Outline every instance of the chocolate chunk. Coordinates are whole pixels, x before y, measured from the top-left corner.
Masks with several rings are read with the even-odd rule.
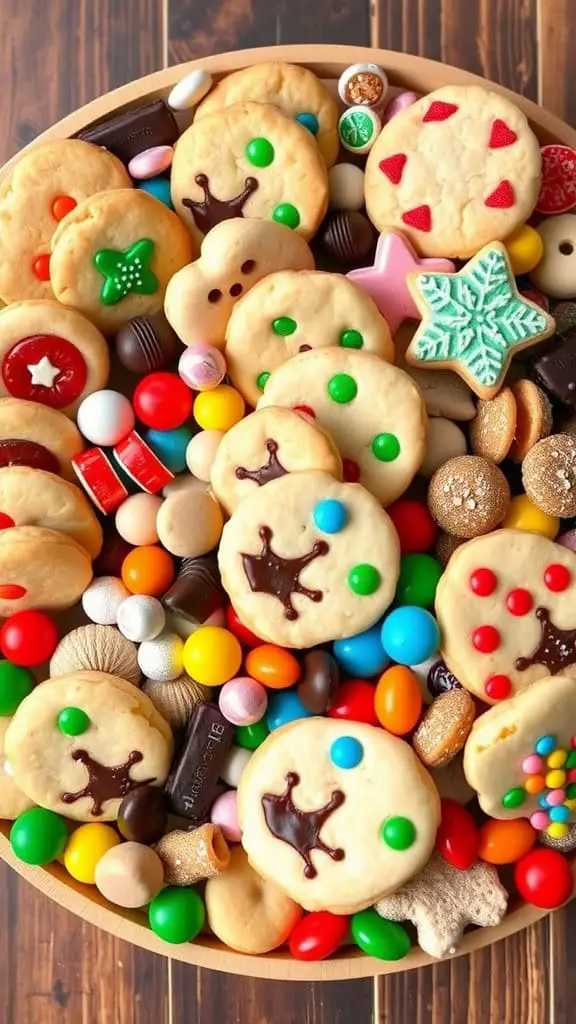
[[[200,824],[206,820],[209,809],[215,797],[219,776],[234,735],[234,728],[224,717],[216,704],[202,703],[197,705],[190,720],[184,740],[165,787],[170,810],[175,814],[191,819]]]
[[[556,343],[552,351],[546,353],[532,363],[532,375],[552,399],[560,402],[576,410],[576,326],[563,335],[555,335]]]
[[[128,370],[139,375],[145,375],[163,369],[173,360],[181,346],[178,337],[165,318],[160,314],[152,317],[137,317],[127,322],[116,335],[115,342],[116,353],[121,364]]]
[[[318,649],[309,651],[304,657],[302,678],[297,688],[297,692],[304,706],[314,714],[322,714],[330,708],[340,681],[339,667],[335,659],[326,651]]]
[[[369,264],[375,252],[376,236],[373,228],[368,220],[362,213],[355,211],[338,211],[328,215],[321,227],[319,240],[325,253],[335,261],[340,267],[350,269]]]
[[[127,840],[138,843],[151,844],[159,840],[165,832],[168,817],[164,791],[158,787],[150,785],[143,785],[129,792],[123,799],[118,812],[118,827],[121,834]]]
[[[179,135],[178,128],[174,117],[162,100],[158,99],[150,103],[126,111],[101,123],[90,126],[77,133],[76,137],[85,141],[105,148],[115,155],[126,165],[133,157],[150,148],[162,145],[174,145]]]
[[[221,582],[216,554],[209,554],[204,556],[184,558],[177,578],[162,599],[164,605],[173,614],[198,624],[204,623],[226,601],[226,594]]]

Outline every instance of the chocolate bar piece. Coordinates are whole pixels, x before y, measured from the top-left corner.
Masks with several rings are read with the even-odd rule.
[[[203,624],[226,601],[226,595],[222,585],[216,555],[210,554],[205,556],[185,558],[175,581],[162,599],[164,605],[173,614],[198,624]]]
[[[200,703],[195,708],[183,742],[165,787],[169,808],[174,813],[202,824],[207,818],[209,809],[216,795],[219,776],[234,735],[234,727],[224,718],[217,705],[210,703]]]
[[[99,124],[93,125],[77,133],[76,138],[105,148],[115,155],[126,165],[133,157],[150,148],[162,145],[174,145],[178,138],[179,132],[174,117],[164,102],[159,99],[150,103],[124,112]]]
[[[532,367],[532,374],[538,384],[540,384],[552,399],[560,402],[576,411],[576,328],[574,328],[564,335],[555,335],[556,341],[554,348],[533,362]]]

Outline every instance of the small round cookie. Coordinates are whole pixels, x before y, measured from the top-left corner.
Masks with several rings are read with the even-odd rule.
[[[507,479],[499,468],[488,459],[479,456],[463,455],[449,460],[436,471],[430,482],[428,493],[428,507],[432,516],[442,530],[457,537],[467,539],[487,533],[501,523],[505,516],[510,502],[510,490]]]
[[[33,146],[25,151],[0,186],[0,295],[6,303],[27,299],[54,298],[50,278],[50,240],[60,221],[80,203],[91,196],[108,190],[132,188],[132,182],[122,162],[104,148],[75,139],[59,139]]]
[[[82,315],[51,300],[28,300],[12,304],[0,311],[0,397],[7,395],[43,404],[74,417],[81,402],[89,394],[106,386],[110,369],[109,346],[99,330]]]
[[[377,500],[362,487],[340,482],[326,472],[313,470],[288,474],[253,492],[240,504],[224,528],[218,554],[222,582],[242,623],[262,638],[281,646],[303,648],[364,631],[377,621],[393,599],[399,570],[399,541],[392,523]]]
[[[282,407],[270,407],[261,409],[247,416],[225,434],[218,448],[211,470],[211,484],[218,500],[228,514],[232,513],[243,499],[265,484],[290,472],[312,469],[322,470],[341,480],[342,462],[339,452],[328,434],[310,417]]]
[[[80,671],[39,684],[17,709],[5,737],[5,752],[15,781],[36,804],[78,821],[115,820],[123,797],[138,786],[149,783],[163,786],[169,772],[173,748],[172,732],[146,695],[131,684],[115,676],[93,671]],[[83,713],[85,729],[80,733],[69,734],[60,715],[66,709],[73,709]]]
[[[313,415],[318,424],[330,434],[344,460],[344,478],[354,482],[360,482],[387,507],[405,491],[423,461],[426,449],[427,416],[421,392],[405,372],[373,355],[342,348],[323,348],[293,357],[272,375],[258,404],[258,409],[274,405],[300,409]]]
[[[532,283],[546,295],[558,299],[573,299],[576,295],[576,215],[568,213],[561,215],[547,218],[536,227],[544,246],[544,252],[538,264],[529,274]]]
[[[552,405],[544,391],[529,379],[521,379],[512,385],[512,390],[516,403],[516,425],[514,438],[507,456],[514,462],[521,462],[538,441],[548,436],[552,429],[553,422]]]
[[[303,237],[289,228],[272,221],[237,218],[218,223],[203,239],[199,259],[181,269],[173,276],[167,287],[164,308],[167,319],[185,345],[195,344],[200,340],[223,349],[228,321],[235,305],[262,278],[279,270],[314,270],[314,260],[311,250]]]
[[[390,362],[394,359],[394,349],[387,323],[378,311],[372,299],[343,275],[311,271],[283,271],[269,276],[257,285],[235,308],[228,322],[225,353],[230,377],[249,403],[255,405],[262,393],[270,374],[292,357],[307,350],[330,346],[371,352]]]
[[[141,190],[117,190],[96,195],[77,206],[61,223],[52,237],[50,267],[51,281],[56,299],[64,305],[76,308],[105,333],[113,333],[134,317],[152,315],[162,311],[166,287],[173,274],[197,255],[197,249],[178,217],[162,203]]]
[[[560,674],[576,676],[576,554],[540,534],[514,529],[503,529],[464,543],[454,551],[437,587],[435,607],[442,638],[441,653],[449,669],[464,686],[484,701],[491,704],[506,699],[542,677]]]
[[[576,516],[576,438],[568,434],[554,434],[539,441],[530,449],[522,463],[522,481],[526,492],[536,506],[549,515],[560,517]]]
[[[0,819],[13,820],[26,810],[33,806],[33,802],[26,795],[16,784],[6,769],[4,750],[5,735],[12,720],[12,717],[0,717]]]
[[[313,137],[308,130],[273,106],[265,103],[243,102],[221,108],[195,121],[181,136],[176,146],[171,177],[171,194],[174,208],[198,242],[220,221],[234,217],[271,219],[297,231],[308,239],[315,233],[327,209],[328,183],[326,167]]]
[[[70,536],[87,551],[91,559],[96,558],[102,547],[103,538],[102,529],[91,504],[79,488],[54,474],[24,466],[12,466],[0,468],[0,515],[4,530],[8,525],[44,527]]]
[[[9,397],[0,399],[0,468],[7,466],[26,466],[58,474],[72,482],[76,478],[70,461],[83,450],[84,444],[79,431],[74,422],[61,412],[39,404],[21,399]]]
[[[511,388],[505,386],[494,398],[485,400],[480,399],[477,406],[476,415],[470,426],[470,442],[473,453],[498,464],[506,458],[514,439],[517,425],[517,409],[515,397]]]
[[[461,428],[454,422],[445,418],[439,417],[429,419],[427,433],[426,454],[419,471],[422,476],[429,478],[443,465],[450,459],[467,454],[467,445],[466,438]]]
[[[172,491],[162,503],[157,513],[156,526],[160,542],[165,549],[178,557],[190,558],[204,555],[215,548],[221,537],[223,525],[223,516],[219,505],[203,484],[198,484],[190,478],[189,485]]]
[[[489,242],[506,238],[531,215],[537,199],[540,185],[541,161],[539,144],[524,114],[509,99],[480,86],[450,86],[434,91],[399,113],[384,128],[370,151],[366,167],[365,196],[368,215],[378,230],[395,227],[404,231],[421,255],[468,258]]]
[[[383,729],[356,722],[316,717],[293,722],[274,731],[251,757],[238,787],[238,816],[243,846],[254,869],[273,881],[308,911],[325,910],[338,914],[351,914],[366,908],[418,873],[431,855],[440,819],[440,802],[435,785],[408,744]],[[395,842],[400,830],[404,841]]]
[[[6,617],[14,612],[34,608],[53,611],[69,608],[77,602],[92,578],[91,556],[71,537],[40,526],[17,526],[12,528],[0,530],[0,617]]]

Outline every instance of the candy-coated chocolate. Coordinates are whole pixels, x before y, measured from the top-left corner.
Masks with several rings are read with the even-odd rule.
[[[194,418],[199,427],[205,430],[212,430],[227,431],[243,418],[245,410],[245,404],[242,395],[234,388],[229,385],[220,384],[210,391],[200,392],[194,402],[193,412]]]
[[[425,504],[414,500],[400,499],[387,508],[387,512],[393,522],[399,537],[402,555],[425,552],[433,546],[436,537],[437,527]]]
[[[360,741],[351,736],[339,736],[332,744],[330,748],[330,760],[335,766],[344,770],[349,770],[354,768],[362,762],[364,754],[363,747]]]
[[[133,398],[134,409],[139,420],[148,427],[158,430],[171,430],[180,426],[188,419],[192,410],[192,395],[189,389],[177,374],[162,371],[145,376],[136,387]]]
[[[192,108],[208,93],[212,85],[212,76],[205,69],[194,69],[173,86],[168,96],[167,103],[172,109],[180,111]]]
[[[242,661],[242,650],[237,638],[228,630],[221,627],[209,626],[201,626],[187,639],[184,648],[184,669],[191,678],[204,685],[211,686],[220,686],[235,676],[239,669]],[[254,674],[247,668],[251,675]]]
[[[22,813],[15,821],[10,830],[10,841],[14,854],[21,860],[28,864],[40,866],[45,865],[60,857],[67,843],[69,834],[66,820],[60,815],[50,810],[39,807],[33,807]]]
[[[400,570],[394,603],[398,605],[414,605],[429,609],[433,609],[436,589],[443,570],[438,560],[425,553],[414,553],[401,556]]]
[[[350,917],[335,915],[327,911],[316,911],[303,916],[291,933],[288,942],[291,955],[300,960],[307,961],[319,961],[332,955],[347,938],[349,930]]]
[[[268,700],[266,690],[262,684],[249,676],[232,679],[225,683],[220,692],[218,701],[220,709],[225,718],[235,726],[250,725],[262,719],[266,711]]]
[[[210,821],[214,824],[220,827],[225,838],[228,842],[237,843],[241,842],[242,833],[238,823],[237,802],[237,794],[236,790],[228,790],[217,797],[212,805],[210,813]]]
[[[537,507],[525,493],[512,498],[505,517],[502,523],[502,528],[522,530],[539,533],[553,540],[557,537],[560,526],[560,521],[557,517],[549,515]]]
[[[384,650],[391,660],[403,665],[417,665],[429,658],[439,649],[440,632],[436,620],[427,610],[411,605],[406,605],[391,612],[384,620],[381,633]]]
[[[134,594],[128,597],[118,607],[116,623],[121,633],[129,640],[138,643],[155,639],[164,629],[166,618],[162,604],[155,597]]]
[[[158,496],[145,493],[131,495],[116,511],[115,520],[116,529],[121,537],[132,546],[139,546],[156,544],[158,540],[158,534],[156,528],[156,517],[163,500]]]
[[[147,844],[152,844],[159,840],[166,830],[167,818],[167,809],[165,796],[163,790],[156,786],[144,785],[136,788],[127,794],[123,799],[119,807],[117,824],[121,835],[127,840]]]
[[[386,670],[381,677],[376,687],[375,696],[375,708],[377,717],[381,725],[390,732],[398,736],[404,736],[414,729],[420,716],[422,708],[422,699],[421,690],[417,677],[406,667],[402,665],[396,665]]]
[[[367,723],[371,725],[378,725],[379,721],[375,709],[375,686],[361,679],[349,680],[341,684],[337,692],[333,703],[328,712],[328,717]]]
[[[268,707],[266,715],[266,723],[270,732],[290,722],[308,717],[312,714],[305,706],[301,700],[296,689],[293,688],[273,691],[269,696]]]
[[[151,902],[148,910],[150,927],[154,933],[167,942],[178,944],[189,942],[202,930],[205,922],[205,906],[200,896],[192,887],[168,887],[161,891]]]
[[[46,613],[36,610],[24,610],[13,614],[5,621],[0,630],[0,650],[4,657],[15,665],[29,667],[39,665],[51,658],[56,648],[59,639],[57,626]]]
[[[480,841],[480,834],[472,816],[466,808],[451,799],[441,799],[441,820],[436,839],[436,847],[444,859],[453,867],[460,870],[466,870],[474,864],[478,856]]]
[[[0,717],[8,717],[12,716],[22,701],[34,688],[36,681],[31,673],[25,668],[12,663],[8,660],[0,660]]]
[[[77,424],[80,431],[88,441],[97,446],[112,447],[122,440],[133,428],[135,423],[134,411],[128,398],[119,392],[107,389],[102,389],[87,396],[81,403],[77,413]]]
[[[381,830],[381,834],[385,843],[393,849],[400,851],[408,849],[412,846],[416,838],[416,830],[412,821],[406,817],[400,816],[396,816],[390,818],[383,823]]]
[[[531,226],[523,223],[514,233],[503,241],[512,267],[513,273],[517,276],[527,274],[537,266],[543,256],[544,246],[539,233]]]
[[[179,374],[188,387],[196,391],[211,391],[220,384],[226,373],[226,362],[222,353],[213,346],[205,344],[198,344],[187,347],[181,354],[178,365]]]
[[[152,450],[169,470],[175,474],[183,472],[187,467],[187,460],[186,455],[189,444],[192,438],[192,431],[186,426],[181,426],[170,430],[148,430],[145,435],[146,441]]]
[[[314,714],[324,714],[331,705],[338,687],[340,679],[340,673],[338,663],[326,650],[316,649],[307,652],[304,656],[302,672],[302,677],[296,690],[305,707]]]
[[[519,893],[526,902],[544,909],[553,909],[559,907],[570,898],[574,887],[574,878],[569,861],[558,851],[537,846],[524,855],[515,865],[514,880]]]
[[[352,677],[369,678],[381,673],[390,662],[382,644],[380,623],[367,630],[350,638],[333,641],[333,653],[342,671]]]
[[[90,725],[90,718],[81,708],[70,706],[62,710],[59,714],[57,720],[58,728],[64,735],[73,736],[81,735],[89,729]]]
[[[478,852],[480,859],[495,865],[508,864],[516,862],[532,848],[536,839],[536,833],[533,827],[525,818],[503,820],[492,819],[485,822],[480,829],[480,842]]]
[[[372,907],[353,915],[350,922],[350,929],[355,942],[367,955],[388,961],[400,960],[407,955],[411,947],[411,942],[407,932],[401,925],[384,919]]]
[[[261,645],[265,642],[245,626],[240,620],[232,605],[228,604],[225,612],[227,628],[245,645],[251,647],[256,647]]]
[[[128,165],[128,171],[131,177],[136,180],[145,180],[154,177],[163,173],[171,167],[174,151],[172,146],[164,146],[152,147],[139,153],[131,159]]]
[[[99,861],[107,851],[120,844],[121,840],[116,831],[109,825],[95,822],[82,825],[73,832],[69,839],[64,852],[64,864],[69,874],[78,881],[87,884],[94,884],[96,867]]]
[[[247,655],[245,662],[246,670],[254,679],[271,689],[285,689],[296,683],[300,676],[300,665],[296,658],[288,651],[278,646],[270,644],[262,644],[252,649]]]
[[[269,734],[270,730],[265,719],[261,720],[251,725],[245,726],[238,726],[235,731],[234,740],[236,744],[249,750],[255,750],[262,744]]]
[[[162,548],[152,545],[145,545],[135,549],[128,554],[122,565],[122,579],[127,589],[133,594],[140,594],[159,597],[167,591],[174,579],[174,564],[170,555]]]

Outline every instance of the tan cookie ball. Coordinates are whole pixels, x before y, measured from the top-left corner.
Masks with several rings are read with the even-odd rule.
[[[456,688],[438,696],[426,712],[413,737],[413,746],[416,752],[425,765],[437,767],[448,764],[463,747],[474,721],[476,709],[473,699],[465,689]]]
[[[428,492],[428,505],[433,518],[443,530],[457,537],[467,539],[488,533],[501,523],[507,511],[510,500],[510,490],[506,478],[500,469],[490,460],[477,456],[466,455],[449,460],[433,475]]]
[[[95,873],[95,884],[102,895],[113,904],[126,908],[140,908],[149,903],[160,891],[164,883],[164,871],[161,859],[152,848],[140,843],[132,842],[124,842],[107,851],[97,863]]]
[[[514,384],[512,389],[516,403],[516,427],[513,442],[508,453],[509,458],[516,462],[520,463],[537,442],[550,434],[553,424],[552,407],[550,401],[544,391],[533,382],[527,379],[522,379]],[[567,429],[566,433],[574,432]]]
[[[105,625],[89,624],[78,628],[65,635],[58,645],[50,662],[50,677],[65,676],[83,670],[91,670],[105,672],[119,677],[137,686],[140,684],[141,675],[137,660],[137,650],[135,645],[121,634],[117,628]]]
[[[522,480],[526,493],[541,510],[552,516],[569,517],[576,515],[576,438],[567,434],[555,434],[539,441],[528,453],[522,463]]]
[[[207,702],[211,699],[210,690],[186,676],[182,676],[174,680],[162,681],[148,679],[143,683],[142,690],[150,699],[156,708],[173,730],[181,730],[186,727],[194,709],[198,704]]]
[[[195,557],[203,555],[214,549],[219,542],[223,527],[223,515],[218,503],[205,488],[192,486],[171,492],[163,503],[158,512],[156,525],[160,542],[170,553],[178,557]]]
[[[504,460],[514,440],[517,421],[516,401],[513,392],[509,387],[504,387],[494,398],[486,400],[479,400],[475,417],[470,426],[470,443],[473,453],[486,458],[497,464]]]

